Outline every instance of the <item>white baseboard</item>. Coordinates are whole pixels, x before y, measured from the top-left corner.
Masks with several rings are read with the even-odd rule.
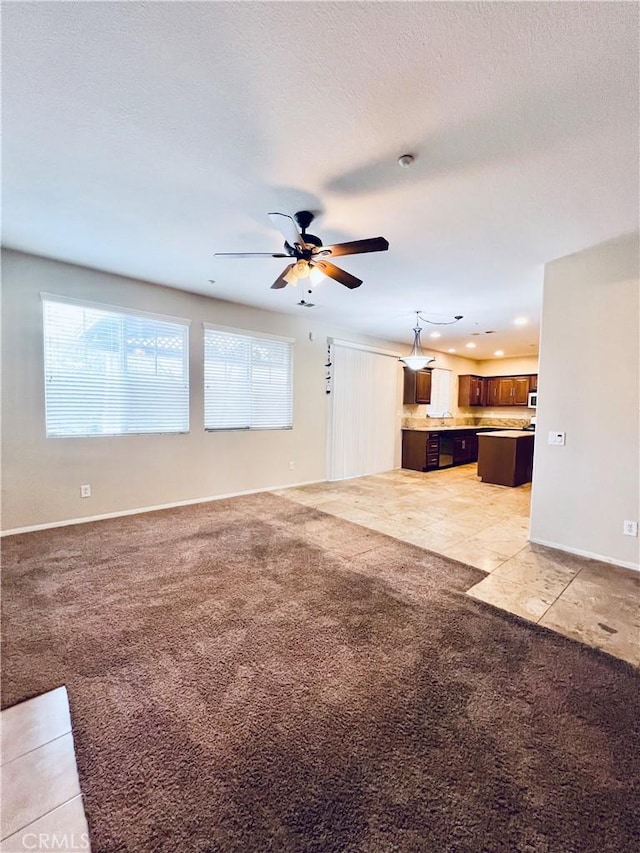
[[[614,565],[633,570],[640,571],[640,563],[629,562],[620,560],[607,556],[580,549],[572,548],[562,545],[558,543],[536,538],[530,538],[530,542],[552,548],[586,558],[608,563]]]
[[[327,482],[325,480],[318,480],[314,481],[307,481],[291,484],[273,486],[187,500],[102,514],[33,525],[0,531],[0,537],[8,536],[73,525],[86,523],[168,509],[216,501],[236,497],[310,485]]]

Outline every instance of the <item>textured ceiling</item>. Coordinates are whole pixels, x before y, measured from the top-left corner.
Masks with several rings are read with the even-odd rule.
[[[543,263],[638,228],[638,5],[630,3],[468,3],[234,2],[228,3],[7,3],[3,10],[4,243],[15,248],[273,310],[297,312],[301,288],[269,289],[284,264],[277,260],[214,261],[214,251],[280,251],[281,239],[267,218],[267,211],[293,212],[304,207],[320,212],[312,229],[325,243],[382,235],[391,243],[386,254],[340,258],[340,265],[365,280],[355,292],[325,280],[310,297],[318,306],[309,317],[408,342],[415,308],[438,321],[463,313],[462,323],[444,329],[436,349],[454,348],[466,355],[465,342],[477,341],[474,357],[491,357],[497,347],[512,356],[536,352]],[[404,151],[416,154],[414,167],[402,171],[395,161]],[[529,317],[529,325],[515,327],[515,316]],[[495,335],[468,337],[490,329]]]

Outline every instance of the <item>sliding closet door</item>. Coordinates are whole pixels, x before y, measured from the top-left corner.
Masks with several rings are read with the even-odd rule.
[[[401,375],[397,358],[370,350],[334,343],[332,349],[332,383],[330,403],[328,474],[331,481],[394,469],[395,453],[399,432],[398,405],[398,392]]]

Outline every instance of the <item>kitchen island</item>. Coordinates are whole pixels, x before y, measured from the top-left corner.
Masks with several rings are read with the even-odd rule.
[[[534,433],[516,430],[499,430],[494,432],[478,435],[478,475],[483,482],[507,486],[518,486],[531,481],[532,477],[534,442]]]

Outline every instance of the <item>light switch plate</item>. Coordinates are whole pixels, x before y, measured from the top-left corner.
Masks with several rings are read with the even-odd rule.
[[[548,444],[556,446],[565,446],[565,433],[558,431],[550,431],[548,434]]]

